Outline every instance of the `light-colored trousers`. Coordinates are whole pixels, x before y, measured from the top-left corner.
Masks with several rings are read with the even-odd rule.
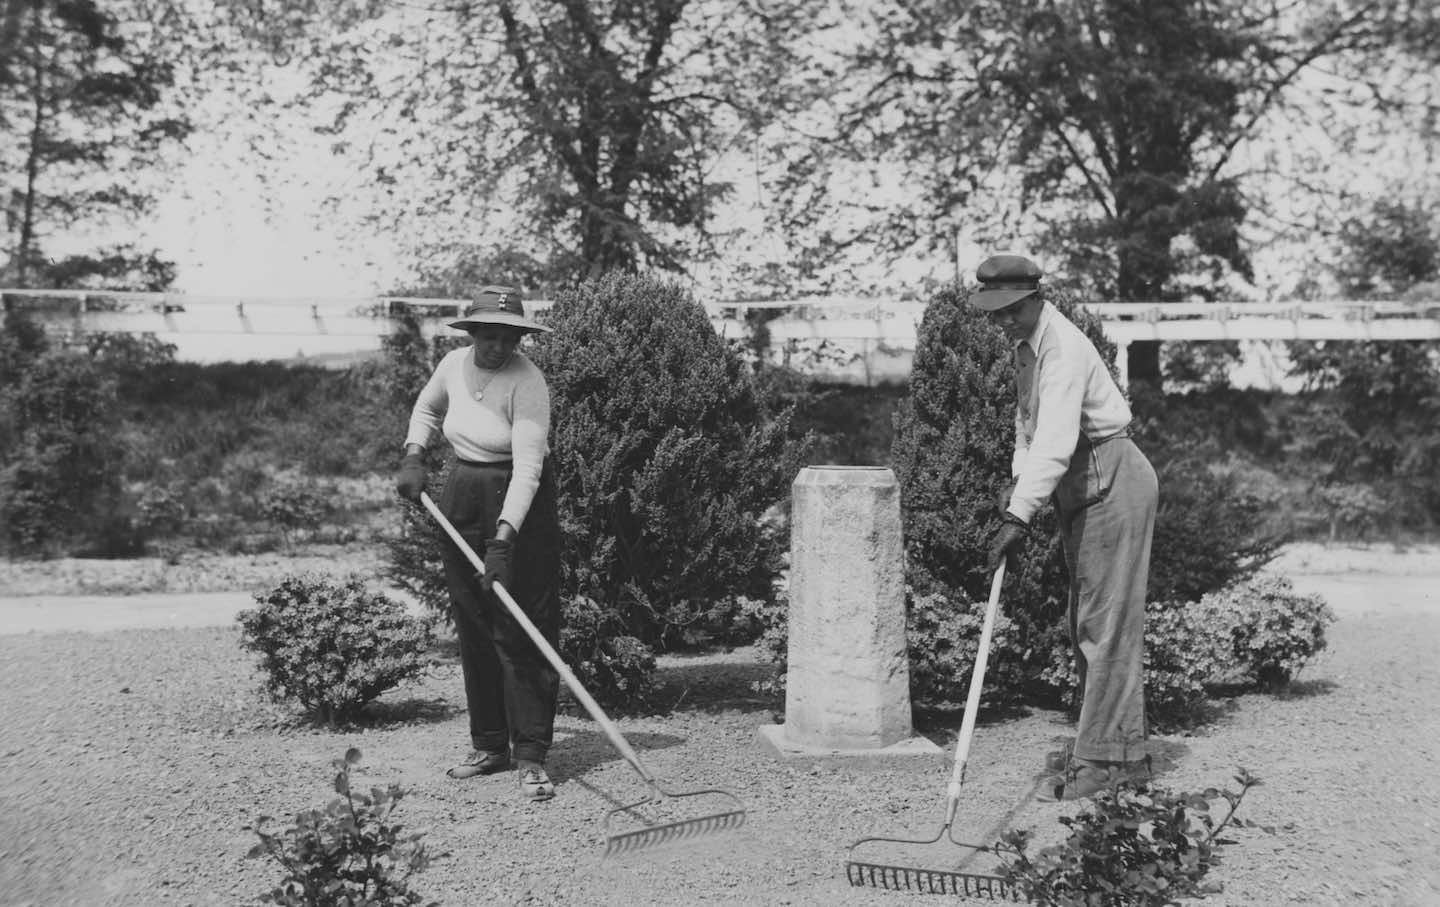
[[[1070,579],[1069,622],[1080,683],[1080,709],[1074,755],[1087,760],[1120,762],[1143,759],[1147,732],[1144,697],[1144,618],[1152,539],[1158,500],[1158,482],[1153,466],[1127,435],[1091,443],[1083,438],[1054,494],[1064,554]]]

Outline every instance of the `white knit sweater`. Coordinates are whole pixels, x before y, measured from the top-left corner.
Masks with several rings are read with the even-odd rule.
[[[428,447],[436,432],[441,430],[459,458],[479,462],[513,461],[512,475],[499,517],[519,531],[536,493],[548,447],[550,416],[549,391],[542,372],[518,350],[500,370],[480,369],[475,363],[473,346],[452,350],[441,361],[418,396],[411,415],[406,442]]]

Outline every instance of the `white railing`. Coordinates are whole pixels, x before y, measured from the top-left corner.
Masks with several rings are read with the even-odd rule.
[[[373,353],[393,328],[392,318],[405,308],[419,315],[424,333],[447,332],[446,324],[464,310],[463,300],[389,296],[360,299],[313,298],[207,297],[173,294],[67,291],[0,290],[0,299],[30,311],[50,329],[81,334],[99,332],[149,333],[178,346],[180,357],[208,361],[263,358],[351,359]],[[1103,303],[1086,306],[1102,319],[1106,333],[1123,350],[1135,341],[1440,340],[1440,300],[1416,302],[1352,301],[1277,303]],[[796,300],[720,301],[705,304],[718,331],[731,338],[745,336],[745,311],[783,309],[785,314],[767,322],[771,357],[833,380],[872,384],[906,379],[926,302],[845,297],[813,297]],[[551,303],[541,300],[525,303],[530,312],[543,312]],[[282,337],[295,342],[293,354]]]

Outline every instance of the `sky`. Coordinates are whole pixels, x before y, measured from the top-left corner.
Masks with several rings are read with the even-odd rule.
[[[162,197],[143,238],[177,263],[179,274],[174,290],[188,295],[288,297],[368,297],[391,291],[401,271],[398,254],[382,236],[364,243],[340,238],[343,232],[327,225],[322,207],[328,184],[318,168],[307,175],[304,163],[293,163],[293,179],[267,203],[267,190],[245,164],[244,155],[218,153],[193,157]]]

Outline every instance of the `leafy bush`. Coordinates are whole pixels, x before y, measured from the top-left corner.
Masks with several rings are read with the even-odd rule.
[[[277,476],[271,487],[261,496],[260,505],[266,518],[281,529],[285,542],[289,545],[293,533],[300,529],[315,529],[321,520],[329,511],[328,498],[317,490],[313,481],[308,481],[293,473]]]
[[[266,691],[278,702],[296,702],[308,713],[330,724],[352,717],[366,704],[401,683],[419,676],[428,665],[425,655],[435,642],[431,625],[407,614],[403,605],[383,595],[369,592],[359,575],[337,581],[327,576],[312,574],[287,577],[270,592],[254,595],[258,607],[239,612],[243,648],[261,655],[260,666],[266,675]]]
[[[656,661],[652,650],[638,639],[625,633],[616,614],[590,599],[580,598],[565,601],[560,638],[560,650],[574,673],[587,690],[603,692],[603,698],[618,702],[634,703],[643,701],[652,689]]]
[[[1,545],[13,553],[46,556],[83,553],[106,555],[134,553],[123,501],[121,474],[123,463],[112,441],[117,432],[115,380],[94,359],[61,350],[45,352],[26,360],[25,370],[0,387],[0,411],[6,440],[0,441],[0,509],[5,515]]]
[[[962,606],[936,593],[914,599],[907,609],[907,636],[909,659],[911,701],[917,708],[944,708],[966,700],[987,604],[984,600]],[[991,656],[987,663],[983,702],[993,703],[1011,698],[1020,681],[1016,678],[1005,679],[1014,670],[1013,659],[1004,658],[1014,652],[1012,636],[1013,621],[1003,613],[998,613],[993,631]]]
[[[1235,815],[1248,791],[1260,782],[1242,768],[1235,777],[1239,791],[1208,789],[1199,793],[1176,792],[1142,783],[1122,782],[1095,797],[1087,810],[1058,820],[1071,831],[1065,842],[1044,848],[1032,857],[1028,851],[1030,832],[1018,830],[1007,833],[995,848],[1006,864],[1006,878],[1030,901],[1048,907],[1159,907],[1219,890],[1203,878],[1219,861],[1218,846],[1234,842],[1218,837],[1227,826],[1248,824]],[[1224,802],[1227,811],[1218,817],[1212,814],[1212,802]]]
[[[1157,467],[1160,495],[1152,544],[1148,599],[1193,601],[1208,593],[1251,578],[1273,559],[1285,539],[1265,529],[1266,516],[1261,498],[1240,488],[1233,475],[1216,470],[1200,458],[1187,456],[1161,461]]]
[[[616,657],[626,637],[660,649],[699,645],[733,634],[748,601],[770,601],[787,540],[761,520],[768,508],[785,498],[800,466],[801,445],[790,437],[789,412],[776,412],[739,356],[718,337],[701,305],[680,286],[637,276],[612,275],[558,294],[546,320],[555,332],[538,339],[532,356],[550,381],[553,405],[552,458],[557,472],[565,552],[562,587],[566,601],[591,603],[606,614],[606,621],[576,621],[615,635],[582,642],[577,632],[568,637],[578,663]]]
[[[1290,452],[1310,468],[1318,488],[1362,484],[1371,486],[1389,508],[1388,516],[1398,525],[1432,529],[1440,515],[1440,407],[1440,341],[1395,341],[1367,343],[1293,342],[1290,346],[1292,373],[1306,378],[1308,406],[1298,414]]]
[[[1147,604],[1145,632],[1145,693],[1148,724],[1159,729],[1189,726],[1204,716],[1206,703],[1216,691],[1243,689],[1275,690],[1290,682],[1298,671],[1326,646],[1325,629],[1336,617],[1319,596],[1297,594],[1286,577],[1268,576],[1243,581],[1194,601],[1152,601]],[[1077,680],[1071,653],[1055,646],[1046,679],[1058,688],[1070,688]]]
[[[422,903],[423,897],[409,889],[409,877],[429,866],[430,858],[418,833],[403,834],[403,826],[393,821],[393,813],[405,793],[397,784],[372,789],[368,794],[353,789],[350,770],[362,759],[360,749],[349,748],[342,759],[335,760],[334,790],[340,795],[324,808],[299,811],[291,825],[278,831],[269,831],[270,816],[261,816],[255,826],[260,842],[247,853],[249,858],[271,857],[285,869],[285,876],[279,885],[262,895],[261,902],[293,907],[337,907],[414,905]]]
[[[1234,629],[1233,623],[1200,607],[1190,607],[1182,602],[1149,602],[1147,606],[1144,656],[1147,723],[1153,728],[1162,729],[1186,725],[1202,714],[1211,688],[1218,680],[1235,672],[1232,640]]]
[[[1336,615],[1320,596],[1297,594],[1288,578],[1267,576],[1206,596],[1198,605],[1211,625],[1229,628],[1228,640],[1233,659],[1245,676],[1262,689],[1276,689],[1287,685],[1310,660],[1327,646],[1325,628],[1336,620]]]

